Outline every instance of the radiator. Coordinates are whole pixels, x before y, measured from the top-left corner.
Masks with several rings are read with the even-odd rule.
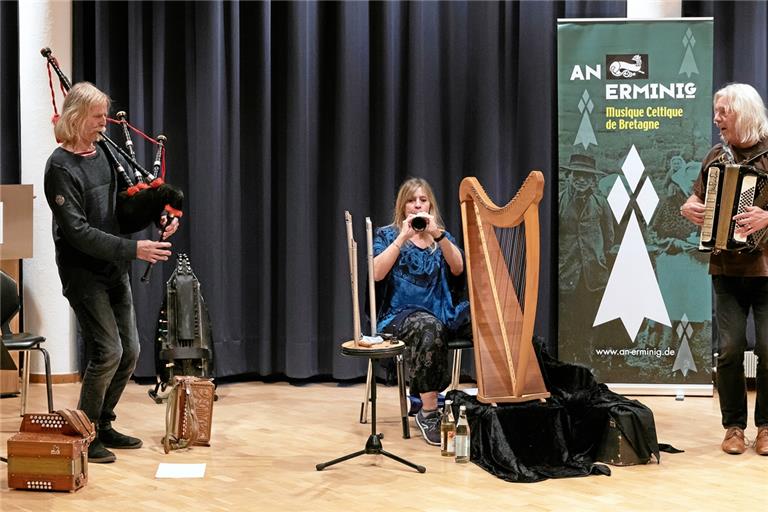
[[[748,378],[756,378],[757,358],[753,351],[746,351],[744,355],[744,362],[745,376]]]

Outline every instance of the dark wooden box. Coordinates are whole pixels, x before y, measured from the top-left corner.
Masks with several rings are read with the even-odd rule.
[[[625,466],[646,464],[650,461],[650,457],[646,458],[639,457],[637,453],[624,435],[614,419],[610,418],[608,422],[602,442],[598,449],[596,459],[605,463],[617,466]]]

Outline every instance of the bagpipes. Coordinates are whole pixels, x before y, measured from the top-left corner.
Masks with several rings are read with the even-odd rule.
[[[155,140],[128,124],[125,112],[121,111],[116,114],[117,119],[107,118],[110,122],[121,125],[125,141],[125,150],[103,133],[97,143],[103,150],[112,168],[124,186],[118,194],[116,206],[116,214],[121,233],[133,233],[144,229],[153,223],[162,228],[183,215],[183,192],[165,182],[165,143],[167,139],[164,135],[158,135]],[[133,130],[152,143],[158,146],[152,167],[152,172],[148,171],[137,162],[129,128]],[[62,92],[65,96],[70,91],[72,84],[62,71],[50,48],[41,49],[41,54],[46,58],[54,112],[53,123],[58,120],[53,84],[50,70],[53,69],[59,80]],[[115,154],[115,150],[133,169],[133,178],[129,175]],[[148,263],[145,271],[141,278],[141,282],[147,282],[154,264]]]

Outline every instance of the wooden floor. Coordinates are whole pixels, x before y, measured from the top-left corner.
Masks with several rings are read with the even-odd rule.
[[[118,461],[112,464],[91,464],[89,485],[75,493],[52,493],[8,490],[5,467],[0,478],[0,509],[4,511],[70,511],[97,510],[121,511],[218,510],[332,511],[381,510],[395,511],[588,510],[755,510],[768,503],[768,457],[760,457],[751,450],[740,456],[728,456],[719,450],[722,432],[716,398],[690,397],[678,402],[671,397],[644,397],[640,399],[654,411],[659,440],[686,451],[681,454],[662,454],[661,464],[611,468],[613,475],[551,480],[533,484],[517,484],[501,481],[473,464],[460,465],[440,456],[439,448],[425,445],[411,419],[413,437],[406,440],[401,437],[395,388],[379,387],[379,431],[384,433],[383,448],[428,468],[424,475],[381,456],[365,455],[317,472],[314,465],[363,448],[371,427],[357,422],[363,385],[341,387],[332,383],[295,386],[284,383],[241,383],[220,385],[214,412],[212,445],[164,455],[160,441],[164,431],[164,405],[157,405],[147,395],[148,387],[131,383],[119,406],[117,428],[145,440],[143,449],[117,451]],[[6,439],[19,429],[19,398],[0,399],[0,453],[6,455]],[[159,463],[206,463],[205,478],[180,480],[154,478]],[[59,384],[53,388],[56,408],[75,407],[79,384]],[[29,411],[44,411],[44,386],[32,384]],[[753,439],[756,431],[752,426],[746,434]],[[750,412],[754,403],[754,393],[750,393]]]

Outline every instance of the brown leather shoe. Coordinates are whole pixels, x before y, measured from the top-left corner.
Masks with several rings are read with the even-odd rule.
[[[745,452],[746,448],[744,430],[739,427],[729,427],[726,432],[724,439],[721,445],[723,451],[729,454],[741,454]],[[766,445],[768,445],[767,441]]]
[[[765,456],[768,456],[768,426],[758,427],[758,431],[754,447],[757,454]]]

